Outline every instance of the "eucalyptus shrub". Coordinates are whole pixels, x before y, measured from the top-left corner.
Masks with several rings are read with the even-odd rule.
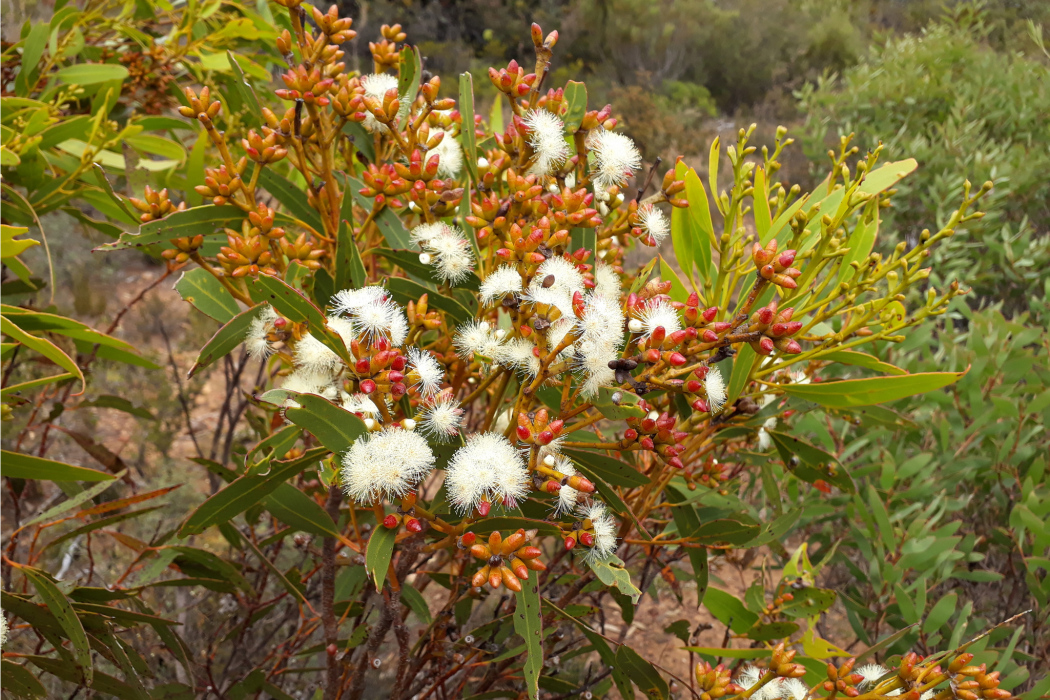
[[[258,386],[243,403],[247,447],[196,462],[226,483],[170,530],[145,539],[113,535],[134,557],[108,587],[60,586],[41,568],[37,536],[47,516],[22,524],[28,535],[7,548],[13,583],[3,599],[16,630],[4,653],[29,696],[41,685],[27,667],[119,697],[143,697],[151,670],[175,695],[358,698],[377,684],[390,697],[592,696],[598,694],[747,698],[888,697],[1006,700],[997,672],[975,663],[965,639],[923,659],[897,631],[853,656],[819,632],[837,594],[816,584],[824,561],[811,562],[805,544],[788,555],[780,541],[801,519],[800,492],[855,494],[855,481],[838,458],[794,433],[794,416],[813,410],[854,421],[891,401],[954,384],[964,371],[905,373],[876,355],[939,315],[964,291],[956,282],[908,308],[908,290],[927,284],[930,249],[982,215],[975,208],[990,186],[962,188],[962,200],[943,227],[883,256],[874,251],[882,210],[915,161],[880,163],[880,148],[847,165],[858,152],[844,139],[826,179],[810,194],[776,180],[787,133],[759,153],[745,128],[725,150],[713,144],[707,186],[682,160],[658,177],[606,107],[591,110],[582,82],[543,90],[558,35],[533,26],[534,70],[511,63],[487,76],[509,108],[476,117],[471,74],[461,76],[457,97],[446,97],[399,25],[385,26],[371,47],[373,74],[348,73],[340,46],[354,37],[351,19],[286,0],[288,26],[274,41],[287,66],[272,103],[238,80],[249,128],[238,138],[223,130],[224,106],[210,88],[187,88],[180,114],[198,123],[212,146],[197,193],[208,203],[186,208],[170,188],[127,199],[142,222],[103,250],[158,249],[183,298],[220,324],[190,373],[240,353],[260,367]],[[601,600],[614,597],[626,621],[659,579],[681,596],[683,577],[727,633],[722,647],[687,646],[693,673],[683,679],[605,628]],[[752,586],[743,601],[710,583],[709,560],[765,545],[784,555],[784,576]],[[187,648],[173,620],[144,606],[166,589],[220,592],[200,648]],[[113,625],[149,624],[180,665],[176,672],[156,668]],[[654,253],[639,270],[624,269],[626,250],[654,248],[670,237],[679,270]],[[92,516],[164,494],[153,492],[79,511],[83,529],[108,527]],[[228,404],[218,420],[234,428],[240,414]],[[727,157],[733,179],[719,187],[720,159]],[[719,663],[723,658],[754,659],[754,667]],[[772,470],[771,449],[784,465]]]

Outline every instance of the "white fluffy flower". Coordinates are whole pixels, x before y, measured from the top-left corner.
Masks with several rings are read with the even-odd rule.
[[[716,367],[710,367],[704,381],[708,404],[712,415],[719,413],[725,405],[727,396],[725,383],[721,373]]]
[[[890,670],[878,664],[867,664],[858,668],[853,672],[862,676],[862,680],[858,685],[858,689],[863,690],[870,689],[881,678],[889,673]]]
[[[520,293],[522,289],[522,282],[520,274],[514,267],[505,264],[494,271],[481,283],[479,290],[479,296],[483,304],[490,305],[501,299],[508,294]]]
[[[357,439],[343,458],[342,480],[345,492],[358,503],[366,503],[381,499],[392,499],[404,496],[434,468],[435,458],[424,437],[417,433],[396,428],[387,428],[379,432]]]
[[[530,304],[538,304],[557,308],[562,318],[573,317],[572,302],[572,294],[553,286],[547,288],[539,284],[533,283],[522,297],[523,301]]]
[[[622,284],[621,279],[612,266],[599,261],[594,268],[594,278],[595,286],[593,292],[596,295],[606,297],[615,301],[618,303],[621,293]]]
[[[642,229],[651,239],[646,242],[658,247],[670,233],[670,221],[662,210],[651,204],[646,204],[639,208],[637,212],[638,221]]]
[[[553,276],[554,280],[550,288],[567,296],[570,301],[575,292],[581,292],[585,291],[584,277],[573,262],[563,256],[554,256],[541,263],[537,269],[531,285],[533,287],[541,287],[545,279],[549,276]]]
[[[365,90],[365,96],[373,98],[382,103],[388,90],[398,88],[398,78],[394,75],[383,73],[365,75],[360,81]],[[386,134],[389,130],[387,126],[379,122],[371,112],[365,110],[366,116],[362,126],[370,132],[376,131]],[[398,115],[400,119],[407,115],[410,105],[409,101],[402,96]]]
[[[0,647],[4,646],[6,643],[8,635],[8,626],[6,616],[1,608],[0,610]]]
[[[754,688],[760,681],[764,674],[763,670],[750,665],[742,667],[736,682],[747,690]],[[782,680],[781,678],[775,678],[752,695],[753,700],[772,700],[780,696]]]
[[[417,241],[435,268],[439,277],[447,283],[455,284],[466,278],[472,270],[474,260],[472,248],[460,229],[443,223],[419,226],[413,233],[413,240]],[[422,233],[416,233],[420,229],[427,229]]]
[[[373,342],[380,337],[386,338],[395,346],[400,346],[407,336],[408,324],[404,312],[398,304],[387,296],[384,288],[376,286],[355,290],[343,290],[334,295],[332,304],[334,312],[347,316],[352,324],[353,335],[362,335],[367,342]]]
[[[251,323],[245,337],[245,344],[249,356],[254,359],[267,358],[273,351],[267,336],[274,328],[273,323],[277,320],[278,316],[271,306],[267,304],[260,309]]]
[[[326,317],[326,325],[340,336],[345,346],[349,349],[352,341],[355,337],[357,332],[352,321],[335,315]]]
[[[579,338],[574,347],[576,354],[575,367],[585,373],[583,392],[585,396],[594,396],[600,387],[612,385],[615,381],[615,371],[609,368],[609,362],[618,358],[623,339],[622,333],[624,318],[617,300],[599,295],[591,295],[588,299],[581,318],[576,321],[576,332]]]
[[[318,372],[305,369],[298,369],[287,376],[282,384],[281,389],[298,393],[315,394],[328,399],[335,399],[338,395],[338,389],[332,384],[331,375],[326,372]],[[289,399],[287,405],[293,407],[300,406],[293,399]]]
[[[578,490],[563,484],[558,492],[558,496],[555,508],[555,515],[560,515],[570,513],[576,509],[578,497],[580,493]],[[563,456],[552,456],[545,457],[545,464],[566,477],[574,476],[578,473],[571,461]]]
[[[442,442],[446,442],[452,437],[458,434],[464,412],[457,401],[447,396],[439,396],[431,403],[426,404],[418,417],[421,429],[425,433]]]
[[[562,165],[569,156],[570,150],[564,136],[564,124],[561,119],[544,109],[528,111],[523,120],[529,130],[528,141],[535,154],[535,159],[528,173],[541,176],[548,175],[556,168]]]
[[[667,300],[660,300],[655,302],[651,301],[645,305],[639,317],[631,320],[629,327],[632,332],[641,333],[646,336],[650,336],[658,327],[662,327],[668,335],[682,329],[679,314]]]
[[[444,371],[437,359],[427,351],[413,347],[408,350],[408,358],[410,370],[410,375],[414,381],[412,387],[416,389],[418,393],[425,397],[433,396],[440,390],[440,386],[444,379]]]
[[[387,290],[380,286],[369,286],[363,288],[342,290],[333,295],[331,303],[334,311],[338,314],[353,314],[356,309],[369,304],[381,301],[387,298]]]
[[[465,446],[456,451],[449,463],[446,479],[446,489],[451,503],[462,514],[468,513],[484,501],[499,501],[512,508],[528,491],[529,478],[524,461],[508,440],[501,434],[489,432],[470,436]]]
[[[587,147],[593,152],[595,159],[595,166],[592,170],[593,179],[597,189],[596,194],[603,193],[611,187],[624,185],[635,170],[640,167],[642,162],[641,155],[634,143],[628,136],[602,129],[592,131],[587,140]]]
[[[426,155],[426,161],[434,154],[439,155],[438,177],[444,179],[456,178],[463,166],[463,152],[460,144],[451,133],[438,129],[432,129],[430,133],[431,138],[439,134],[444,134],[441,142],[434,148],[429,150]]]
[[[356,414],[361,414],[367,417],[374,416],[379,413],[379,409],[373,401],[368,395],[361,393],[351,395],[343,392],[341,399],[341,404],[343,409]]]
[[[809,694],[809,687],[803,682],[797,678],[784,679],[780,687],[780,697],[786,700],[806,700]]]
[[[598,501],[594,501],[590,504],[581,506],[578,513],[582,519],[591,521],[594,538],[594,544],[587,556],[593,558],[604,558],[613,553],[616,547],[616,523],[614,519],[608,512],[604,504]]]
[[[330,374],[340,367],[341,360],[338,355],[319,340],[311,334],[307,334],[295,343],[294,354],[295,363],[297,367],[310,373],[325,374]]]
[[[495,334],[487,321],[475,320],[457,327],[454,344],[459,355],[465,359],[469,359],[474,355],[479,355],[492,361],[497,362],[502,359],[504,350],[502,338]]]
[[[519,371],[531,378],[536,376],[539,371],[541,362],[536,352],[536,347],[530,340],[523,338],[514,338],[504,344],[500,359],[500,364]]]

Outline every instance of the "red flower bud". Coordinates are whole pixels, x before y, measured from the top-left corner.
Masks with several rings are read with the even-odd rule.
[[[376,390],[376,386],[375,382],[370,379],[365,379],[360,384],[360,388],[363,393],[367,394],[371,394]]]
[[[580,542],[586,546],[591,547],[594,545],[594,535],[591,533],[583,531],[579,535]]]
[[[393,529],[397,527],[399,523],[398,517],[394,514],[389,514],[384,518],[383,522],[383,526],[389,529]]]
[[[418,519],[414,518],[408,518],[405,524],[407,530],[413,533],[418,533],[422,531],[422,525]]]

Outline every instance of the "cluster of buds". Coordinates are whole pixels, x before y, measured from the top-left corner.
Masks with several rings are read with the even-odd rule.
[[[594,194],[583,188],[574,191],[568,187],[564,187],[560,193],[553,193],[550,200],[555,207],[552,214],[555,223],[564,228],[596,228],[601,222],[597,210],[591,207],[594,201]]]
[[[402,498],[400,506],[397,513],[391,513],[386,515],[382,520],[382,524],[385,528],[393,530],[404,524],[406,530],[413,534],[422,532],[424,527],[423,522],[415,516],[414,511],[417,499],[417,495],[414,491]]]
[[[497,89],[513,98],[525,97],[536,82],[538,76],[534,73],[525,74],[524,70],[515,60],[511,60],[506,69],[497,69],[491,66],[488,72],[490,80]]]
[[[255,130],[250,130],[247,135],[241,142],[249,158],[260,165],[264,165],[280,161],[287,155],[287,149],[279,144],[277,131],[264,127],[264,136],[260,136]]]
[[[221,248],[217,258],[220,263],[229,276],[236,278],[250,276],[257,276],[260,272],[269,275],[276,275],[277,271],[270,266],[273,256],[268,243],[264,237],[257,235],[241,235],[234,231],[226,229],[228,245]],[[245,227],[249,224],[246,220]]]
[[[699,309],[700,297],[694,292],[688,296],[683,313],[684,322],[687,326],[697,329],[700,340],[705,343],[713,343],[718,341],[720,335],[728,330],[731,326],[730,322],[716,321],[720,309],[716,306]]]
[[[360,190],[361,194],[367,197],[376,199],[377,204],[386,204],[386,197],[394,197],[408,192],[411,186],[408,182],[400,177],[392,164],[384,164],[380,166],[369,164],[366,170],[361,174],[366,186]],[[400,206],[394,199],[394,206]]]
[[[281,77],[288,89],[278,89],[274,91],[275,95],[282,99],[294,101],[302,99],[306,104],[315,104],[319,106],[325,106],[329,104],[329,98],[324,95],[334,86],[334,80],[324,76],[320,68],[316,66],[310,69],[301,64],[282,73]]]
[[[231,173],[224,164],[217,168],[205,168],[204,185],[194,186],[195,191],[202,196],[211,199],[212,203],[218,206],[226,204],[231,197],[244,186],[240,176],[247,164],[247,158],[242,158],[236,165],[236,172]]]
[[[286,233],[285,229],[281,227],[275,227],[274,224],[276,214],[274,210],[262,203],[258,203],[256,210],[248,212],[248,222],[250,226],[248,234],[252,236],[263,236],[271,240],[280,240],[284,238]]]
[[[464,192],[462,188],[454,187],[455,183],[442,180],[437,178],[440,162],[439,155],[433,155],[423,162],[423,154],[416,148],[410,155],[408,164],[397,163],[393,166],[397,175],[401,180],[411,183],[407,190],[411,201],[420,209],[426,208],[441,217],[453,212],[461,201]]]
[[[716,700],[730,693],[739,693],[744,689],[732,682],[731,678],[732,670],[722,664],[712,667],[706,660],[698,663],[695,669],[695,675],[701,700]]]
[[[727,471],[727,464],[719,462],[717,458],[709,457],[703,463],[693,474],[694,480],[702,483],[707,486],[715,487],[729,478]]]
[[[796,339],[791,337],[799,332],[803,326],[802,322],[791,320],[794,312],[794,307],[778,310],[777,301],[773,300],[766,306],[759,309],[752,314],[748,321],[747,332],[757,337],[750,341],[751,346],[757,354],[769,356],[775,349],[786,354],[797,354],[801,352],[801,347]]]
[[[675,207],[682,208],[688,207],[689,204],[687,199],[674,196],[681,193],[685,190],[685,180],[675,180],[675,167],[668,170],[663,179],[661,187],[661,192],[670,204]]]
[[[568,242],[570,233],[567,229],[556,230],[552,233],[549,219],[543,217],[530,230],[527,235],[517,224],[512,224],[508,231],[507,247],[497,248],[496,255],[509,263],[520,261],[528,265],[538,265],[552,256],[554,247],[564,246]],[[547,320],[556,320],[556,316]]]
[[[128,198],[131,204],[142,213],[139,218],[142,223],[146,223],[160,219],[175,211],[185,210],[185,203],[183,202],[176,206],[170,201],[167,188],[162,189],[158,191],[154,190],[147,184],[144,193],[144,199]]]
[[[212,122],[221,112],[221,102],[217,100],[210,101],[210,90],[206,85],[201,91],[199,96],[190,88],[184,89],[184,94],[189,104],[178,108],[179,113],[184,117],[198,120],[209,130],[213,129]]]
[[[397,67],[400,57],[396,44],[404,41],[407,37],[400,24],[388,25],[383,24],[381,28],[382,39],[378,42],[370,42],[369,46],[377,72],[390,68]]]
[[[429,309],[428,294],[422,294],[418,300],[410,300],[406,306],[406,315],[410,329],[418,326],[426,330],[435,330],[441,327],[442,324],[441,315],[438,311]]]
[[[281,251],[290,263],[294,261],[310,270],[317,270],[321,268],[320,259],[326,254],[326,250],[318,245],[312,237],[308,237],[306,233],[302,233],[293,241],[281,237],[279,244]]]
[[[356,37],[356,32],[351,29],[353,18],[339,18],[338,13],[338,7],[332,4],[327,13],[323,13],[316,7],[312,7],[312,17],[319,30],[326,36],[329,44],[340,44],[350,41]]]
[[[644,450],[657,453],[666,460],[668,464],[677,469],[681,469],[685,467],[679,456],[685,449],[684,442],[689,433],[674,430],[677,419],[666,412],[650,411],[645,417],[629,416],[626,421],[630,427],[624,433],[625,446],[636,443]],[[638,404],[647,411],[650,407],[644,400]]]
[[[474,533],[468,532],[461,537],[460,542],[463,547],[469,547],[471,555],[487,563],[472,577],[472,585],[480,589],[487,581],[494,590],[502,584],[512,591],[519,593],[522,589],[521,580],[527,580],[529,570],[542,571],[547,567],[538,559],[542,553],[539,548],[529,545],[525,531],[520,529],[504,540],[498,531],[491,532],[487,544],[477,542]]]
[[[806,667],[801,664],[793,663],[793,660],[796,655],[796,650],[786,650],[784,641],[776,645],[772,651],[769,669],[779,677],[784,678],[802,678],[806,673]]]
[[[999,688],[1000,680],[998,670],[988,674],[985,663],[975,667],[968,665],[973,658],[973,654],[965,653],[958,656],[949,666],[949,671],[954,674],[952,684],[956,697],[962,700],[1006,700],[1012,696],[1009,691]],[[902,662],[902,669],[906,660],[913,669],[915,660],[908,658],[915,655],[909,654]]]
[[[777,242],[774,238],[763,248],[761,244],[757,242],[752,246],[752,259],[761,277],[780,287],[787,289],[794,289],[798,286],[795,281],[801,274],[801,270],[791,267],[798,251],[791,249],[787,250],[777,255]]]
[[[856,686],[864,680],[862,675],[852,673],[856,660],[855,658],[848,658],[838,669],[831,663],[827,663],[827,676],[828,680],[823,683],[824,690],[830,692],[839,692],[849,697],[857,697],[860,693]]]
[[[583,493],[591,493],[595,492],[595,486],[591,481],[579,474],[566,475],[556,469],[557,461],[553,456],[549,455],[536,467],[537,476],[542,483],[541,490],[553,495],[558,493],[564,486]]]
[[[366,394],[390,394],[395,401],[407,392],[404,372],[407,362],[406,358],[383,337],[379,336],[367,349],[363,348],[359,340],[355,339],[350,342],[350,349],[355,361],[352,369],[357,376],[359,392]]]
[[[560,435],[564,427],[564,422],[560,419],[551,420],[547,408],[541,408],[537,411],[529,413],[522,412],[518,414],[516,431],[519,442],[543,446],[548,445]]]

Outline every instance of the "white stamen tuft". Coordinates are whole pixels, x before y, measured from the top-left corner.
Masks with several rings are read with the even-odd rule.
[[[508,294],[520,293],[522,289],[522,281],[519,272],[513,267],[509,265],[502,265],[488,276],[481,284],[479,290],[479,296],[483,304],[490,305],[501,299]]]
[[[658,247],[670,233],[670,222],[664,212],[652,204],[646,204],[639,208],[637,212],[637,217],[640,225],[644,232],[653,240],[644,242],[651,243]]]
[[[612,187],[625,185],[628,179],[641,165],[642,161],[640,153],[631,139],[624,135],[603,129],[591,132],[587,140],[587,146],[595,155],[595,166],[592,171],[596,190],[596,196]]]
[[[705,377],[704,384],[707,395],[708,404],[712,415],[719,413],[724,408],[727,397],[725,383],[720,371],[716,367],[711,367]]]
[[[342,482],[347,495],[359,503],[367,503],[379,500],[401,498],[417,485],[434,468],[435,458],[424,437],[417,433],[397,428],[387,428],[379,432],[357,439],[343,458]]]
[[[465,445],[455,453],[449,463],[445,482],[449,500],[459,513],[468,514],[484,500],[501,502],[505,505],[512,506],[528,492],[529,479],[524,460],[503,435],[489,432],[470,436]]]
[[[426,404],[418,417],[421,429],[426,434],[432,436],[440,442],[446,442],[451,438],[459,434],[459,430],[464,412],[457,401],[448,396],[440,396],[431,403]]]
[[[440,390],[440,386],[444,379],[444,371],[440,363],[427,351],[413,347],[408,349],[408,357],[410,370],[409,375],[415,382],[411,385],[422,397],[429,397],[435,395]]]
[[[570,150],[564,136],[564,123],[555,115],[545,110],[530,110],[525,116],[523,120],[529,130],[528,141],[535,154],[535,159],[528,173],[542,176],[549,175],[555,169],[563,164],[569,156]]]

